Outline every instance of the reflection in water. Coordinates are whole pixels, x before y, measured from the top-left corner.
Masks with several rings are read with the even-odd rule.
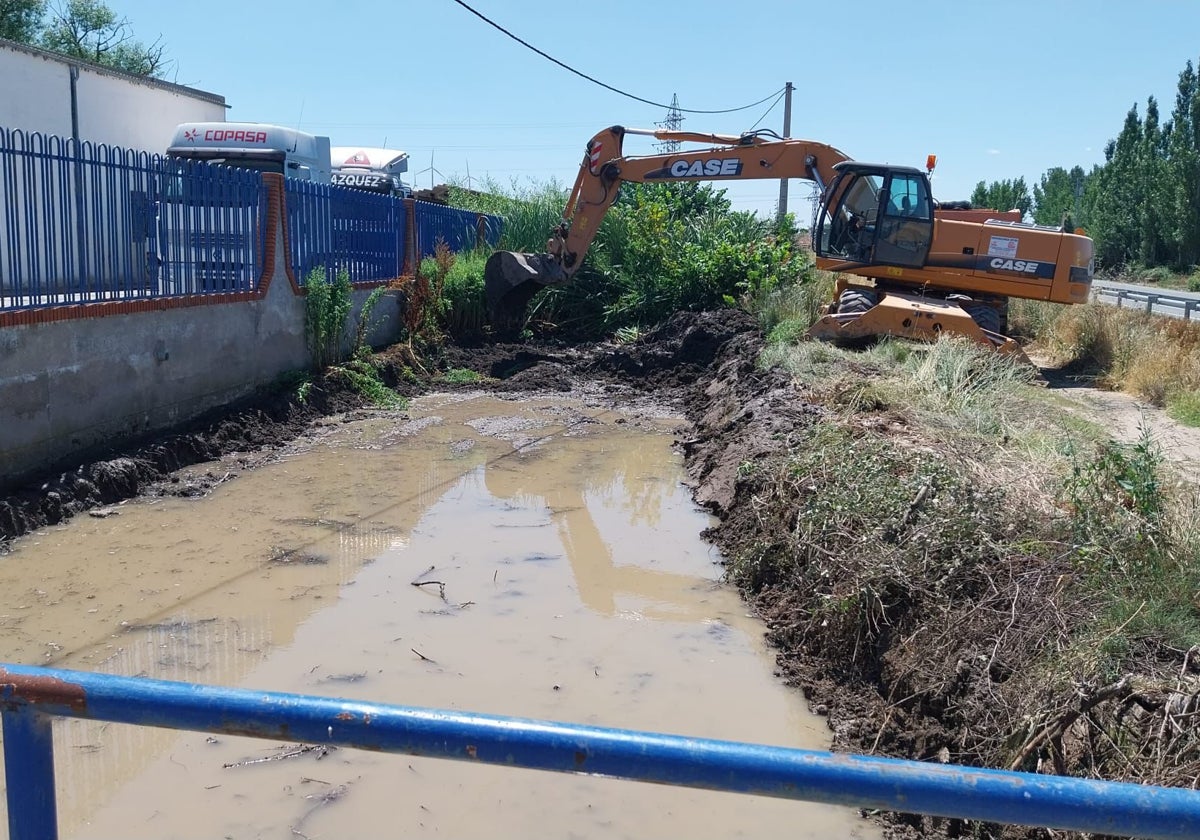
[[[553,400],[521,403],[454,397],[418,401],[404,425],[385,418],[334,426],[283,461],[244,475],[202,500],[130,505],[114,520],[80,520],[23,542],[0,569],[0,619],[17,632],[0,637],[3,658],[199,682],[534,717],[809,747],[826,746],[825,728],[771,677],[771,661],[736,595],[714,582],[720,571],[698,533],[708,523],[679,484],[679,468],[663,429],[632,429],[615,415]],[[241,765],[276,750],[267,742],[70,721],[55,728],[63,837],[375,836],[390,828],[458,836],[649,836],[768,834],[786,821],[795,836],[848,836],[865,828],[847,812],[804,805],[347,751],[327,756]],[[432,566],[446,589],[411,585]],[[54,637],[58,649],[38,646]]]
[[[551,452],[539,451],[523,463],[491,463],[486,470],[486,487],[498,499],[518,500],[525,506],[542,506],[550,512],[571,565],[580,598],[589,608],[603,615],[615,614],[617,593],[637,594],[660,605],[694,603],[695,575],[674,573],[627,561],[615,564],[611,547],[599,530],[587,499],[619,499],[630,525],[654,528],[659,524],[664,493],[658,478],[664,465],[650,463],[644,449],[617,450],[617,457],[601,458],[599,453],[580,447],[564,447]],[[671,612],[651,608],[646,615],[663,618]],[[540,461],[554,459],[553,469],[539,469]],[[621,546],[628,553],[632,546]]]

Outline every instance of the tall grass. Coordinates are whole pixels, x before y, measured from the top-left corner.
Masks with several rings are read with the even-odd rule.
[[[459,252],[443,278],[441,291],[442,297],[439,315],[442,327],[452,336],[459,338],[480,334],[487,323],[487,314],[484,290],[484,269],[488,254],[482,250]]]
[[[759,319],[771,342],[795,343],[825,313],[825,309],[833,299],[837,276],[832,273],[813,269],[805,273],[800,282],[781,284],[749,296],[748,307]]]
[[[487,178],[475,192],[453,187],[450,191],[451,205],[461,208],[500,216],[504,221],[498,249],[520,252],[540,253],[545,251],[546,243],[553,228],[559,224],[567,197],[567,190],[553,180],[543,184],[521,184],[515,181],[507,187]]]
[[[305,334],[314,370],[320,372],[341,361],[343,356],[347,332],[347,318],[350,312],[352,288],[348,272],[344,269],[339,269],[331,282],[324,269],[318,268],[309,273],[305,283]]]
[[[1094,375],[1101,384],[1136,395],[1157,406],[1165,406],[1185,422],[1194,422],[1200,387],[1200,325],[1092,303],[1067,307],[1022,301],[1009,313],[1022,334],[1033,337],[1032,350],[1048,357],[1052,363],[1082,369]]]

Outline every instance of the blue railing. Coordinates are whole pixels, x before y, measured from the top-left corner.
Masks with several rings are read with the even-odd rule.
[[[353,282],[393,279],[402,275],[405,259],[405,239],[407,212],[403,199],[349,188],[287,179],[285,188],[291,264],[301,285],[313,269],[323,269],[328,273],[345,268]]]
[[[551,771],[588,774],[678,786],[938,816],[1146,838],[1194,838],[1200,835],[1200,792],[1195,791],[858,756],[442,710],[405,707],[291,694],[270,693],[92,673],[0,664],[0,698],[10,840],[56,838],[55,761],[50,722],[55,716],[347,747]]]
[[[175,160],[128,149],[0,128],[0,193],[6,198],[0,210],[0,310],[253,289],[261,272],[265,191],[259,173]]]
[[[500,237],[502,220],[498,217],[427,202],[416,201],[417,248],[421,257],[433,256],[438,240],[444,241],[450,251],[457,252],[472,249],[479,244],[496,245]],[[481,234],[484,243],[478,241]]]

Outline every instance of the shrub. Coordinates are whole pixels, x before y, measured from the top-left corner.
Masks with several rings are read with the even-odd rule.
[[[309,273],[305,283],[305,333],[314,369],[321,371],[342,360],[347,320],[351,307],[351,285],[348,272],[344,269],[339,269],[331,283],[324,269],[318,268]]]
[[[455,337],[463,337],[481,332],[487,322],[487,314],[484,285],[484,269],[488,255],[480,250],[458,253],[442,279],[440,314],[441,323],[446,332]]]
[[[736,305],[805,278],[811,270],[811,259],[794,245],[795,227],[790,217],[781,225],[758,218],[750,213],[733,211],[723,191],[706,184],[627,184],[606,214],[572,283],[545,291],[530,303],[531,326],[543,330],[553,329],[590,337],[626,327],[641,328],[661,321],[675,311]],[[454,194],[455,202],[471,209],[499,214],[506,219],[500,249],[543,253],[551,230],[560,223],[567,196],[556,184],[534,189],[513,188],[507,196],[493,184],[485,186],[493,195]],[[448,322],[465,330],[482,317],[481,268],[473,268],[460,291],[456,288]],[[457,309],[459,299],[470,304]]]

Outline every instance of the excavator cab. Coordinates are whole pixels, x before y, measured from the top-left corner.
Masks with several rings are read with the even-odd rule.
[[[843,161],[833,167],[837,174],[818,209],[814,240],[815,251],[819,257],[866,265],[888,265],[919,268],[925,264],[933,236],[933,207],[927,175],[920,170],[910,167]]]

